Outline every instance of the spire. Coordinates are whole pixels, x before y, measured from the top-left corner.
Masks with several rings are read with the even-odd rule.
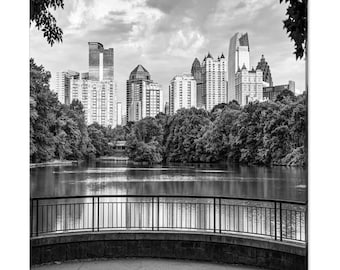
[[[194,59],[194,63],[193,61],[192,67],[200,67],[200,63],[198,58],[197,57]]]
[[[238,70],[236,71],[240,72],[241,70],[239,66],[238,65]]]
[[[221,58],[225,58],[223,53],[222,51]]]
[[[253,66],[251,70],[251,71],[255,72],[255,70]]]
[[[243,63],[242,70],[244,69],[247,70],[246,65],[245,67],[245,63]]]
[[[207,57],[208,58],[213,58],[210,53],[209,51]]]

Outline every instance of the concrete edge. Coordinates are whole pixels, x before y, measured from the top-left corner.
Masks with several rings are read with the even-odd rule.
[[[301,256],[306,256],[307,253],[305,244],[299,244],[276,241],[265,239],[250,237],[230,235],[229,234],[223,235],[180,232],[159,232],[161,231],[149,232],[134,231],[128,232],[111,232],[71,233],[35,237],[30,240],[31,247],[36,247],[49,245],[73,243],[97,241],[127,241],[131,240],[166,241],[181,241],[204,242],[227,244],[271,250]]]

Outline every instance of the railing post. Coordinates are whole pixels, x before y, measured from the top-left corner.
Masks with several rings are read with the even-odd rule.
[[[308,204],[305,205],[306,208],[304,214],[305,231],[305,241],[307,245],[308,241]],[[308,245],[307,246],[308,248]]]
[[[36,199],[36,206],[37,210],[36,215],[36,236],[38,236],[38,232],[39,232],[38,228],[39,220],[39,199]]]
[[[280,241],[282,241],[282,204],[280,201],[279,205],[280,211]],[[287,227],[287,224],[286,225]]]
[[[94,219],[95,221],[94,214],[95,208],[94,203],[94,199],[95,201],[94,195],[92,198],[92,232],[94,232]]]
[[[154,197],[152,197],[152,232],[154,229]]]
[[[159,203],[160,197],[158,197],[157,202],[157,229],[159,232],[159,224],[160,220],[159,215]]]
[[[221,212],[222,212],[221,209],[221,198],[219,198],[219,233],[221,234],[222,233],[221,230],[221,215],[222,217]]]
[[[97,231],[99,231],[99,197],[98,195],[97,200],[98,205],[97,208]]]
[[[33,235],[33,199],[30,199],[30,237],[34,236]]]
[[[274,217],[275,215],[274,220],[274,224],[275,236],[275,240],[277,240],[277,204],[275,201],[274,206]]]
[[[214,233],[216,233],[216,201],[214,196],[214,212],[213,210],[214,214],[214,220],[213,218],[214,224]]]

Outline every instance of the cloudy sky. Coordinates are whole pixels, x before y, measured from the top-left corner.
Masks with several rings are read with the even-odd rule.
[[[196,56],[201,61],[209,51],[214,58],[223,53],[228,56],[229,40],[235,32],[248,32],[250,45],[250,57],[251,65],[256,66],[263,53],[270,66],[274,84],[284,84],[291,80],[296,81],[296,88],[303,92],[305,88],[305,65],[303,60],[295,60],[293,43],[289,39],[283,27],[282,21],[285,17],[286,5],[279,4],[279,0],[179,0],[67,0],[63,9],[54,12],[58,25],[64,30],[63,43],[56,44],[52,47],[48,45],[41,32],[37,31],[32,24],[30,31],[30,56],[52,73],[52,90],[54,86],[53,77],[56,72],[70,69],[81,72],[88,72],[88,41],[97,41],[102,43],[105,48],[114,47],[115,59],[115,77],[118,87],[118,99],[125,107],[126,81],[131,71],[136,65],[141,64],[149,71],[153,80],[161,84],[163,88],[165,99],[167,99],[169,82],[175,75],[190,72],[192,62]]]

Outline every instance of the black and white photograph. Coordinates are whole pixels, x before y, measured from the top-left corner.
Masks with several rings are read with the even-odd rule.
[[[309,207],[308,202],[309,170],[308,33],[308,0],[29,0],[29,100],[29,175],[29,259],[29,268],[39,270],[94,269],[136,269],[286,270],[309,270]]]

